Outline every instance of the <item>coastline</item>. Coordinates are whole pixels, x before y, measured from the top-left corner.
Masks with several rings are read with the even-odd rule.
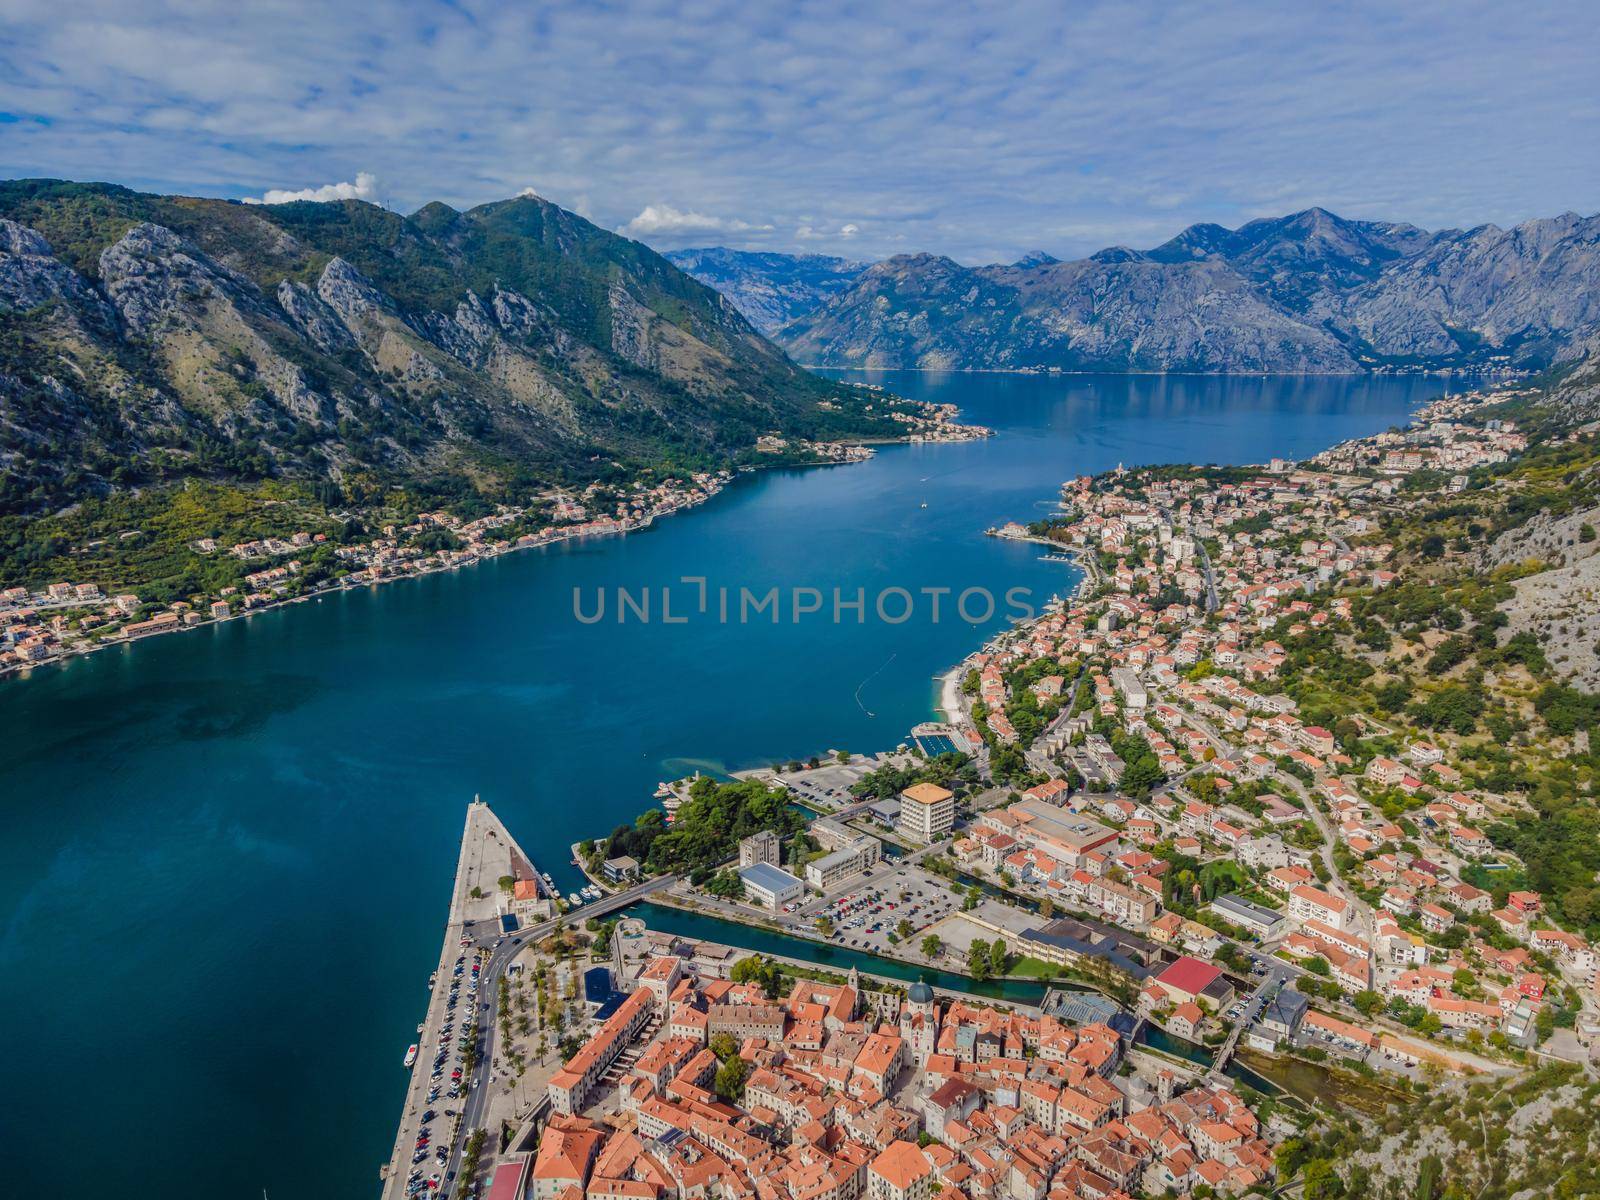
[[[946,722],[953,725],[959,723],[963,718],[960,696],[960,682],[964,673],[965,658],[961,663],[952,668],[941,677],[941,689],[938,710]]]
[[[991,638],[944,673],[935,677],[940,683],[939,697],[935,711],[947,724],[958,725],[969,720],[960,689],[961,681],[969,668],[967,664],[974,654],[981,653],[995,639]],[[1002,540],[1029,542],[1050,548],[1071,558],[1074,567],[1082,573],[1071,594],[1084,595],[1098,584],[1098,566],[1091,556],[1084,554],[1085,547],[1070,546],[1031,534],[1015,535],[1003,534],[991,528],[986,534]],[[1011,632],[1029,627],[1037,621],[1037,617],[1012,627]]]
[[[858,460],[828,460],[800,464],[761,463],[735,470],[730,480],[710,486],[703,495],[642,516],[615,523],[612,529],[596,529],[578,525],[556,530],[553,536],[541,537],[531,535],[497,546],[493,551],[446,562],[438,561],[393,574],[351,581],[351,576],[342,577],[314,590],[260,604],[221,618],[204,617],[191,623],[175,623],[169,628],[84,644],[36,662],[0,665],[0,686],[13,677],[27,678],[34,672],[57,667],[104,650],[130,646],[167,635],[202,630],[294,605],[365,588],[372,588],[482,564],[519,551],[544,548],[571,541],[627,535],[649,529],[656,520],[700,507],[722,493],[728,485],[741,477],[761,470],[848,466],[870,460],[870,454]],[[907,438],[876,444],[910,444]]]
[[[190,624],[176,623],[172,627],[132,636],[117,637],[84,645],[36,662],[0,666],[0,681],[15,676],[26,677],[37,671],[62,666],[72,661],[109,649],[126,647],[174,634],[193,632],[222,625],[286,607],[365,588],[374,589],[387,584],[422,578],[448,571],[478,566],[484,562],[524,550],[536,549],[574,540],[620,536],[647,529],[656,519],[653,515],[634,524],[603,531],[591,530],[576,531],[541,540],[506,544],[502,549],[457,561],[436,563],[401,573],[351,582],[345,577],[311,591],[261,604],[221,618],[206,617]],[[703,499],[685,503],[661,515],[668,515],[698,506],[720,492],[720,488]]]
[[[1032,368],[1000,368],[836,365],[796,362],[805,370],[863,374],[899,372],[936,375],[965,374],[1020,375],[1043,378],[1062,377],[1110,377],[1259,378],[1349,379],[1356,377],[1390,378],[1403,377],[1425,377],[1454,378],[1466,376],[1503,379],[1529,378],[1533,373],[1525,371],[1512,371],[1501,375],[1488,368],[1473,369],[1461,368],[1385,372],[1366,370],[1342,372],[1139,370],[1079,370]]]
[[[163,635],[193,631],[363,587],[373,587],[467,567],[522,550],[542,548],[574,540],[622,536],[650,529],[657,519],[697,508],[713,499],[741,477],[764,470],[851,466],[870,461],[876,452],[869,447],[881,445],[951,444],[993,437],[992,429],[944,420],[933,437],[924,429],[899,437],[866,438],[821,445],[862,451],[858,456],[819,457],[811,462],[758,462],[728,469],[728,479],[710,481],[700,492],[651,512],[610,522],[610,527],[596,529],[589,522],[497,544],[487,551],[447,561],[431,561],[394,574],[355,579],[356,571],[310,591],[255,605],[223,617],[202,617],[197,609],[187,614],[198,619],[175,621],[170,627],[92,642],[74,643],[64,651],[34,662],[0,664],[0,687],[10,677],[29,677],[35,670],[56,667],[105,649],[128,646]]]

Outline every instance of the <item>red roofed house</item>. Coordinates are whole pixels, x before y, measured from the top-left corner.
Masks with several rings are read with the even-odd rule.
[[[932,1190],[933,1168],[921,1150],[912,1142],[898,1140],[893,1142],[872,1161],[868,1169],[868,1189],[871,1200],[928,1200]]]
[[[1233,989],[1219,969],[1198,959],[1185,955],[1178,958],[1149,982],[1163,991],[1174,1004],[1199,1003],[1203,998],[1213,1011],[1221,1011],[1233,998]]]

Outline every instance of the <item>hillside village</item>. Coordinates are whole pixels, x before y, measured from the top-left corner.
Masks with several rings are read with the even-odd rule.
[[[1002,869],[1030,890],[1088,907],[1162,941],[1207,954],[1223,939],[1256,946],[1307,970],[1296,987],[1353,1022],[1345,1040],[1375,1047],[1395,1022],[1446,1046],[1543,1045],[1559,1027],[1590,1043],[1600,1030],[1595,991],[1595,953],[1578,920],[1558,921],[1511,851],[1489,834],[1525,805],[1493,785],[1448,682],[1412,706],[1371,703],[1363,689],[1393,693],[1407,675],[1374,651],[1391,637],[1379,615],[1398,575],[1381,508],[1419,465],[1394,460],[1389,434],[1330,450],[1305,469],[1279,461],[1259,472],[1146,471],[1073,481],[1063,492],[1068,516],[1031,533],[1076,549],[1093,581],[1076,600],[975,659],[974,731],[998,753],[1025,748],[1029,769],[1066,765],[1068,786],[1052,781],[1031,789],[1101,818],[1118,836],[1070,872],[1003,810],[986,814],[956,847],[957,858]],[[1467,424],[1473,404],[1451,398],[1420,415],[1427,464],[1457,468],[1501,462],[1521,441],[1509,419]],[[1435,660],[1450,641],[1424,632],[1425,672],[1446,675]],[[1556,1043],[1576,1057],[1584,1050],[1566,1033]],[[1370,468],[1360,475],[1337,474],[1321,465]]]
[[[194,539],[186,548],[195,558],[223,564],[216,577],[229,580],[207,592],[161,603],[128,591],[106,598],[97,583],[58,582],[38,591],[16,586],[0,592],[0,673],[38,665],[113,644],[224,620],[333,589],[376,584],[464,566],[513,551],[581,537],[619,534],[646,528],[657,518],[710,499],[732,480],[734,473],[724,470],[636,485],[619,493],[594,484],[578,493],[554,492],[528,507],[498,505],[492,513],[468,519],[444,510],[419,512],[408,522],[382,525],[375,538],[364,533],[346,535],[355,514],[336,514],[319,522],[324,528],[251,538],[225,545],[212,536]]]

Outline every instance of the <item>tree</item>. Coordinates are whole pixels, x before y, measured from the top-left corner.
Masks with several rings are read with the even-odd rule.
[[[713,1086],[718,1096],[730,1103],[737,1102],[741,1097],[750,1072],[749,1064],[739,1057],[735,1056],[725,1060],[716,1073]]]
[[[1328,1159],[1314,1158],[1306,1163],[1303,1172],[1303,1195],[1309,1200],[1335,1200],[1344,1195],[1344,1184]]]
[[[775,998],[778,994],[782,976],[775,963],[758,955],[753,955],[736,962],[730,973],[731,980],[736,983],[756,982],[760,984],[768,998]]]
[[[991,972],[991,961],[988,943],[982,939],[974,939],[969,948],[967,964],[969,973],[974,979],[981,980],[987,979]]]
[[[720,1032],[710,1039],[709,1047],[714,1055],[722,1062],[738,1055],[738,1044],[731,1034]]]
[[[990,944],[989,951],[990,966],[993,974],[1002,975],[1006,972],[1008,964],[1008,950],[1004,938],[997,938]]]
[[[816,929],[821,936],[827,938],[832,936],[835,928],[832,920],[825,916],[819,916],[814,923]]]
[[[906,940],[910,938],[915,931],[909,919],[903,918],[897,923],[896,932],[901,940]]]
[[[942,953],[943,943],[939,936],[934,934],[929,934],[923,938],[921,945],[922,954],[930,959],[939,957]]]
[[[1442,1164],[1438,1156],[1430,1155],[1425,1157],[1419,1167],[1416,1187],[1413,1194],[1416,1200],[1433,1200],[1437,1192],[1440,1172]]]

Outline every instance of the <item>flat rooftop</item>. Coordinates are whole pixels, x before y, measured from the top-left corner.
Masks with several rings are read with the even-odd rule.
[[[785,871],[768,863],[760,863],[740,869],[738,873],[745,882],[770,892],[776,893],[803,886],[802,881]]]

